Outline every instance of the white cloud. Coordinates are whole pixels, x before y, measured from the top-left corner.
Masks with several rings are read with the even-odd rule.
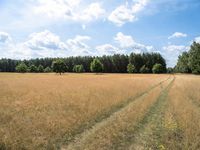
[[[132,22],[137,20],[137,19],[136,15],[143,10],[148,3],[149,0],[140,0],[136,2],[131,6],[130,7],[128,3],[125,4],[127,5],[122,5],[118,6],[115,10],[112,11],[108,18],[108,20],[114,23],[118,26],[122,26],[123,25],[127,22]]]
[[[169,46],[164,46],[163,49],[169,52],[183,52],[188,50],[188,47],[183,45],[167,45]]]
[[[0,32],[0,43],[5,43],[11,40],[11,37],[8,33],[4,32]]]
[[[108,18],[108,20],[114,23],[118,26],[121,26],[127,22],[131,22],[135,20],[136,20],[136,18],[133,14],[131,9],[127,8],[128,7],[124,5],[120,5],[122,6],[117,7],[110,15]]]
[[[46,16],[53,20],[57,19],[70,20],[85,23],[93,21],[99,18],[104,15],[105,11],[102,7],[100,3],[97,2],[89,4],[88,6],[84,7],[82,5],[81,0],[72,0],[74,1],[68,0],[37,0],[37,4],[33,7],[33,12],[34,14],[43,15],[44,18]]]
[[[133,46],[135,42],[134,41],[132,37],[133,36],[125,35],[124,34],[120,32],[118,33],[117,34],[114,38],[114,40],[121,46],[119,47],[125,48]]]
[[[124,51],[119,49],[119,48],[116,47],[110,44],[103,44],[105,45],[100,45],[96,47],[97,53],[100,55],[110,55],[123,53]]]
[[[198,38],[197,36],[194,40],[195,42],[200,43],[200,35]]]
[[[178,56],[182,53],[182,52],[187,51],[189,50],[189,46],[179,45],[167,45],[169,46],[165,46],[162,48],[163,50],[161,54],[163,55],[167,62],[168,66],[172,67],[176,65]]]
[[[24,44],[28,47],[33,50],[42,50],[49,49],[53,50],[66,49],[66,45],[62,42],[60,40],[59,36],[56,35],[47,30],[45,30],[45,31],[37,33],[32,33],[29,37],[28,42],[27,40]]]
[[[85,42],[91,39],[91,37],[87,36],[82,36],[78,35],[73,39],[68,39],[66,43],[67,43],[67,46],[72,55],[78,56],[83,55],[92,55],[92,51],[91,53],[90,48]]]
[[[77,17],[78,19],[88,22],[92,21],[99,18],[99,17],[104,15],[105,11],[101,6],[100,4],[96,2],[97,3],[92,3],[87,7],[89,8],[87,8],[82,12],[80,13],[82,14],[76,14],[80,17]]]
[[[179,32],[175,32],[175,33],[168,37],[168,39],[178,38],[187,37],[187,34]]]
[[[132,36],[123,34],[124,33],[119,32],[114,38],[115,42],[119,44],[120,48],[128,50],[130,50],[136,53],[149,52],[154,52],[154,50],[153,46],[146,45],[138,43],[135,41],[134,40]]]

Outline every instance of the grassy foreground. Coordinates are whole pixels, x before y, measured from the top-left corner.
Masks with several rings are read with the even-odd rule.
[[[0,149],[99,149],[192,149],[196,149],[200,148],[199,142],[200,136],[200,93],[200,77],[189,75],[151,75],[107,74],[100,75],[88,74],[66,74],[61,76],[53,74],[6,74],[0,74]]]

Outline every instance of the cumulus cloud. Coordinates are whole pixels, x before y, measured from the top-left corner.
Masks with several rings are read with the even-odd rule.
[[[137,20],[137,19],[136,15],[145,8],[145,7],[148,3],[148,0],[140,0],[138,1],[131,6],[130,7],[128,3],[124,4],[126,5],[121,5],[116,8],[116,9],[112,11],[108,18],[108,20],[114,23],[118,26],[122,26],[123,25],[127,22],[132,22]]]
[[[118,26],[122,26],[122,25],[126,23],[124,22],[133,22],[131,21],[136,20],[136,18],[133,14],[131,9],[130,9],[126,6],[124,5],[120,5],[122,6],[117,7],[110,15],[108,18],[108,20],[114,23]]]
[[[33,7],[33,13],[46,16],[52,19],[60,19],[76,21],[80,22],[90,22],[95,20],[99,18],[104,15],[105,11],[102,7],[100,3],[97,2],[89,4],[89,5],[85,7],[81,7],[81,0],[72,0],[74,1],[68,0],[37,0],[37,4]]]
[[[135,42],[134,41],[132,37],[133,36],[125,35],[124,34],[120,32],[118,33],[117,34],[114,38],[114,40],[121,46],[119,47],[125,48],[133,46]]]
[[[5,43],[11,40],[11,37],[8,33],[4,32],[0,32],[0,43]]]
[[[198,38],[197,36],[194,40],[195,42],[200,43],[200,35]]]
[[[100,55],[110,55],[123,53],[124,51],[119,49],[119,48],[116,47],[110,44],[106,44],[102,45],[96,46],[97,53]]]
[[[114,38],[115,42],[119,44],[120,48],[128,50],[130,50],[136,53],[149,52],[153,52],[154,50],[153,46],[146,45],[139,43],[138,43],[135,41],[134,40],[132,36],[123,34],[124,33],[119,32],[119,34],[118,32]]]
[[[66,43],[67,43],[67,48],[68,46],[69,51],[71,51],[72,55],[78,56],[83,55],[92,55],[92,52],[89,50],[91,49],[85,42],[91,39],[91,37],[87,36],[82,36],[78,35],[73,39],[68,39]]]
[[[31,49],[36,50],[43,50],[48,49],[55,50],[62,49],[66,49],[66,45],[62,42],[60,40],[59,36],[56,35],[47,30],[45,30],[45,31],[37,33],[33,33],[29,36],[28,41],[27,40],[24,44]]]
[[[178,38],[187,37],[187,34],[179,32],[175,32],[175,33],[168,37],[168,39]]]
[[[177,59],[180,54],[185,51],[188,51],[189,50],[189,46],[179,45],[167,45],[169,46],[165,46],[161,49],[163,49],[162,54],[165,58],[167,62],[167,64],[171,67],[175,66],[176,62],[177,64]]]

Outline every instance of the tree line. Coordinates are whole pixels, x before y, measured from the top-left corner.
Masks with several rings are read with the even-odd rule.
[[[92,72],[115,73],[128,73],[126,72],[133,73],[165,73],[166,71],[166,63],[164,58],[158,53],[147,53],[139,54],[131,53],[130,55],[118,54],[113,55],[111,56],[107,56],[105,55],[100,57],[88,56],[84,56],[61,58],[41,58],[26,60],[0,59],[0,71],[3,72],[35,72],[33,73],[42,72],[55,72],[59,73],[68,72]]]
[[[194,43],[192,44],[189,51],[188,52],[184,52],[178,57],[178,61],[177,64],[174,69],[175,72],[183,73],[187,73],[200,74],[200,44],[196,42],[192,42]]]

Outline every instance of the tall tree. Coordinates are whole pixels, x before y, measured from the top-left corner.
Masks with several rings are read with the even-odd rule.
[[[67,71],[67,67],[63,60],[62,59],[58,59],[54,61],[53,61],[52,65],[53,71],[60,74],[61,76],[61,74],[66,72]]]
[[[16,66],[16,71],[22,73],[28,72],[27,71],[28,68],[24,62],[23,62],[21,63],[20,64]]]
[[[192,72],[192,73],[199,74],[200,74],[200,44],[196,42],[192,42],[194,43],[192,44],[189,52],[189,66]]]
[[[191,73],[191,70],[189,64],[189,54],[187,52],[183,52],[182,55],[181,55],[178,57],[178,61],[176,67],[175,68],[176,72],[185,73]]]
[[[98,73],[103,71],[103,65],[98,58],[95,58],[91,63],[90,67],[92,72]]]

